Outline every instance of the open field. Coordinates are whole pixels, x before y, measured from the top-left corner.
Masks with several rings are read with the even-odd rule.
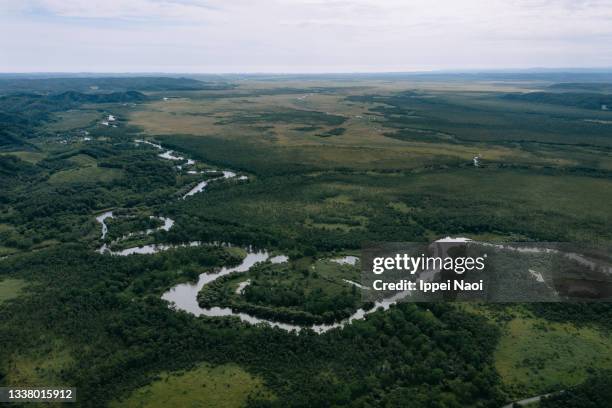
[[[593,328],[584,327],[578,328],[571,324],[550,323],[542,319],[520,317],[509,321],[495,354],[496,367],[504,382],[516,397],[536,395],[551,391],[568,388],[583,382],[595,369],[612,369],[612,346],[607,334]]]
[[[353,86],[337,87],[300,83],[281,87],[276,82],[242,85],[234,90],[215,94],[183,93],[181,98],[155,101],[130,113],[130,121],[152,135],[185,135],[204,136],[255,143],[304,163],[332,167],[408,169],[423,166],[469,163],[473,156],[479,154],[485,162],[519,165],[571,166],[587,163],[591,166],[609,169],[611,160],[609,152],[593,152],[581,147],[571,152],[553,151],[545,144],[552,141],[578,143],[592,143],[609,146],[607,139],[596,136],[607,133],[605,123],[596,122],[609,117],[607,113],[566,107],[537,104],[520,104],[500,98],[503,93],[517,90],[500,87],[483,91],[474,83],[442,89],[431,84],[420,84],[418,89],[400,83],[389,85],[364,81]],[[338,126],[344,130],[340,136],[321,136]],[[339,119],[335,124],[327,123],[324,118]],[[400,96],[407,91],[408,97]]]
[[[155,138],[202,160],[267,178],[230,191],[212,189],[193,209],[196,216],[200,205],[220,220],[245,216],[245,222],[285,231],[285,236],[296,236],[294,231],[316,231],[356,242],[372,238],[371,233],[382,223],[410,224],[405,234],[395,235],[386,227],[384,239],[431,239],[443,234],[459,233],[470,236],[492,234],[510,239],[523,238],[555,240],[610,241],[608,208],[612,159],[603,124],[587,124],[584,119],[609,117],[608,113],[572,107],[510,101],[501,96],[524,88],[485,84],[454,84],[450,86],[420,83],[416,89],[405,83],[384,84],[374,81],[355,82],[342,86],[307,82],[287,84],[252,82],[229,91],[181,93],[179,98],[153,101],[132,111],[130,121]],[[388,210],[388,203],[399,203],[412,210],[394,222],[380,219]],[[273,179],[276,175],[274,191],[291,191],[291,194],[266,193]],[[320,137],[338,126],[344,129],[340,135]],[[475,169],[471,161],[479,154],[481,167]],[[339,118],[334,124],[322,122],[324,117]],[[590,139],[578,140],[574,132],[579,132]],[[216,196],[222,206],[216,211]],[[226,212],[228,203],[232,203],[232,211]]]
[[[18,297],[22,291],[22,289],[26,286],[26,282],[19,279],[15,279],[8,278],[0,280],[0,303]]]
[[[103,182],[108,182],[116,179],[122,177],[122,173],[120,171],[113,169],[106,169],[94,166],[84,166],[77,169],[64,170],[56,173],[51,176],[49,182],[57,184],[63,183],[82,182],[88,182],[92,183]]]
[[[49,125],[49,130],[57,132],[67,131],[78,128],[88,127],[101,119],[103,114],[102,112],[95,110],[72,110],[60,113],[53,118],[54,122]]]
[[[18,384],[21,386],[26,386],[35,387],[41,384],[58,384],[62,377],[63,372],[70,369],[75,360],[62,342],[47,336],[41,336],[39,345],[26,351],[9,356],[7,360],[3,362],[2,369],[8,372],[7,382],[11,384]]]
[[[123,408],[134,408],[145,407],[150,408],[179,407],[204,407],[237,408],[245,407],[249,398],[258,399],[269,399],[273,396],[263,385],[261,380],[251,375],[235,365],[225,365],[213,367],[203,364],[191,370],[175,373],[161,373],[158,379],[148,385],[136,390],[126,399],[112,403],[110,407]]]
[[[23,151],[18,151],[14,152],[6,153],[1,153],[4,155],[8,155],[15,156],[27,162],[32,163],[36,163],[43,159],[45,156],[45,154],[41,152]]]
[[[495,366],[511,399],[516,400],[572,387],[583,382],[591,375],[599,370],[612,369],[612,346],[607,328],[597,324],[586,323],[586,316],[582,324],[574,322],[554,322],[537,316],[529,308],[519,304],[488,307],[483,305],[465,303],[458,306],[462,309],[485,317],[501,329],[501,337],[494,353]]]

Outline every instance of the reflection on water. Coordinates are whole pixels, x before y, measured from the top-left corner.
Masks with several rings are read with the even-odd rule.
[[[108,232],[108,228],[105,222],[106,218],[111,218],[113,217],[113,213],[112,211],[108,211],[96,217],[96,221],[100,223],[102,226],[101,239],[104,240]]]
[[[353,256],[343,256],[345,257],[331,259],[331,261],[342,265],[346,264],[349,265],[356,265],[359,261],[359,257]]]
[[[280,264],[288,261],[289,258],[287,256],[283,255],[279,255],[269,259],[271,263],[276,264]]]

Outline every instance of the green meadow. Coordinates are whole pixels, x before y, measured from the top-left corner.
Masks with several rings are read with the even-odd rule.
[[[200,365],[192,369],[182,372],[162,373],[150,384],[136,390],[129,396],[123,400],[111,403],[110,407],[123,408],[157,407],[161,408],[171,406],[184,407],[205,407],[238,408],[246,406],[248,398],[262,398],[271,399],[275,397],[265,387],[260,379],[251,375],[235,365],[225,365],[214,367],[206,365]]]

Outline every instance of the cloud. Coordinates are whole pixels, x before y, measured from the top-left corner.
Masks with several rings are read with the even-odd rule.
[[[92,70],[96,69],[150,71],[176,69],[191,71],[337,71],[366,70],[370,71],[469,68],[502,68],[544,66],[612,66],[612,5],[609,1],[549,0],[161,0],[26,0],[20,1],[0,0],[0,70]]]
[[[159,20],[195,20],[203,18],[218,9],[216,4],[223,4],[219,1],[192,0],[91,0],[23,0],[18,7],[22,13],[36,12],[58,17],[92,19]],[[12,0],[6,0],[8,4]]]

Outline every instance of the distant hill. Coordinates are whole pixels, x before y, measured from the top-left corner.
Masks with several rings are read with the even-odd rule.
[[[72,91],[78,92],[99,93],[134,91],[176,91],[199,90],[216,90],[231,89],[233,85],[222,82],[206,82],[188,78],[152,77],[103,77],[69,78],[0,78],[0,93],[31,92],[45,94]]]
[[[595,92],[608,93],[612,93],[612,83],[597,83],[557,83],[549,86],[548,88],[552,90],[568,91]]]
[[[73,91],[69,91],[62,93],[48,96],[47,98],[52,101],[87,103],[116,103],[139,102],[147,100],[147,96],[140,92],[134,91],[103,93],[84,93]]]
[[[0,129],[0,151],[8,150],[12,150],[18,148],[28,145],[24,138],[16,134],[10,129],[6,128],[3,126]],[[5,125],[1,121],[0,121],[0,125]]]
[[[606,108],[612,111],[612,95],[599,93],[587,92],[531,92],[527,93],[515,93],[503,95],[502,98],[509,100],[537,103],[568,106],[594,110],[606,110]]]
[[[27,138],[32,136],[32,127],[48,119],[50,113],[61,108],[63,104],[48,100],[49,99],[39,95],[23,94],[24,93],[0,97],[0,151],[21,148],[28,145]]]
[[[131,91],[104,93],[84,93],[73,91],[68,91],[57,94],[45,95],[30,93],[18,93],[0,96],[0,151],[14,150],[29,145],[27,139],[33,137],[36,126],[50,119],[51,113],[75,108],[84,103],[134,103],[146,101],[148,97],[141,92]]]
[[[103,93],[83,93],[72,91],[49,95],[43,95],[28,93],[18,93],[2,96],[0,96],[0,113],[12,113],[29,119],[43,114],[72,108],[83,103],[113,103],[142,102],[148,100],[147,96],[140,92],[134,91]],[[13,115],[13,122],[15,118]]]

